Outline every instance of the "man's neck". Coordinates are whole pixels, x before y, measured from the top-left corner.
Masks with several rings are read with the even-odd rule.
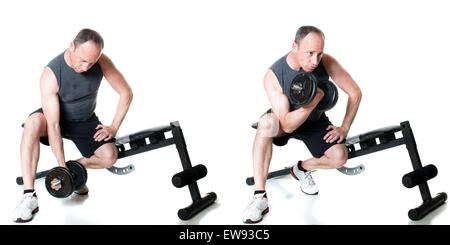
[[[70,49],[67,49],[64,53],[64,59],[66,63],[69,67],[73,68],[72,65],[71,58],[71,54]]]

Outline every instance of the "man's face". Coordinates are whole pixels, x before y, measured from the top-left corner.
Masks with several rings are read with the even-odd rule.
[[[98,45],[91,41],[86,42],[79,45],[75,48],[73,41],[70,45],[70,49],[72,54],[71,57],[72,68],[78,73],[86,72],[88,70],[97,62],[101,55],[102,50]]]
[[[293,42],[293,48],[292,52],[294,53],[297,60],[304,71],[309,72],[313,71],[319,64],[323,54],[324,45],[324,41],[321,35],[313,32],[311,32],[300,41],[300,44]]]

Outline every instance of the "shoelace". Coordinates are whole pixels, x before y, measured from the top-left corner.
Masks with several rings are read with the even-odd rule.
[[[307,179],[309,185],[315,185],[315,183],[311,175],[314,171],[315,173],[315,170],[311,171],[306,172],[305,177],[305,179]]]
[[[255,204],[257,199],[262,199],[262,197],[257,196],[253,196],[252,200],[249,202],[248,207],[253,206],[257,206],[257,204]]]

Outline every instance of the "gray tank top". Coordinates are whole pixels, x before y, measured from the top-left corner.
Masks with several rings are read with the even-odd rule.
[[[284,94],[289,98],[289,94],[291,84],[293,79],[299,74],[306,73],[303,69],[298,71],[292,69],[287,63],[286,59],[288,54],[277,60],[270,68],[276,76]],[[318,81],[329,80],[329,76],[321,60],[319,64],[312,72],[314,74]],[[323,112],[314,109],[306,121],[314,121],[320,118]],[[296,110],[301,107],[293,104],[291,100],[289,99],[290,107],[290,111]]]
[[[64,59],[64,52],[49,62],[47,66],[51,69],[56,77],[59,89],[58,94],[60,106],[60,119],[68,121],[85,121],[91,118],[94,114],[96,103],[97,94],[103,75],[101,68],[98,62],[93,65],[88,71],[82,73],[78,73],[68,66]]]

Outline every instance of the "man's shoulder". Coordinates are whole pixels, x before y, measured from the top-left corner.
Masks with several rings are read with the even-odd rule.
[[[284,55],[275,61],[270,67],[271,70],[277,69],[282,66],[286,64],[286,59],[288,55],[289,54],[286,54]]]
[[[338,61],[335,58],[330,55],[326,53],[324,53],[322,57],[321,62],[325,67],[326,68],[327,68],[336,63]]]
[[[64,55],[65,51],[59,54],[50,61],[47,65],[47,66],[53,70],[58,66],[61,65],[61,64],[64,59]]]

